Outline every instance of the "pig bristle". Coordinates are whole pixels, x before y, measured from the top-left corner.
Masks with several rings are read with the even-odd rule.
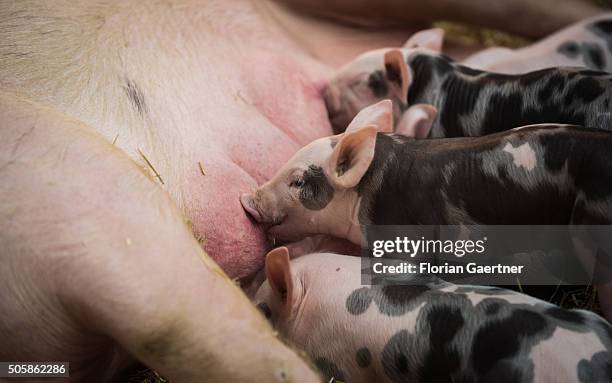
[[[522,286],[520,282],[520,280],[521,279],[517,278],[517,284],[518,288],[521,293],[524,293]]]
[[[251,105],[253,104],[249,101],[243,96],[241,91],[240,90],[236,93],[236,97],[245,103],[249,105]]]
[[[160,175],[152,164],[149,160],[141,150],[139,147],[138,149],[137,149],[140,155],[146,163],[148,167],[152,170],[155,176],[160,182],[163,185],[165,185],[165,183]]]
[[[580,309],[592,311],[598,313],[602,313],[598,303],[597,294],[597,289],[591,285],[584,288],[576,288],[572,290],[568,290],[569,286],[558,287],[548,301],[568,309]],[[562,294],[558,294],[560,290]]]
[[[207,175],[206,174],[203,167],[202,163],[199,160],[198,162],[198,166],[200,171],[203,176]]]
[[[143,366],[140,366],[140,369],[135,372],[127,377],[126,383],[168,383],[168,380],[163,377],[153,370],[144,369]]]

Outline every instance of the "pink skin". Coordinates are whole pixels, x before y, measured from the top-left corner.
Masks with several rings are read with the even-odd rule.
[[[196,146],[187,152],[183,162],[190,164],[183,194],[187,213],[193,223],[194,233],[201,241],[205,249],[231,277],[242,278],[261,268],[263,264],[262,254],[271,246],[260,227],[254,225],[244,213],[236,197],[273,175],[275,170],[303,145],[316,138],[330,134],[329,124],[325,117],[325,109],[321,96],[322,71],[305,72],[301,63],[276,53],[258,53],[242,60],[250,62],[247,73],[246,68],[239,83],[234,84],[224,94],[234,94],[233,99],[225,101],[220,108],[246,108],[246,111],[236,112],[238,116],[249,116],[248,129],[244,122],[228,118],[228,123],[211,129],[203,129],[196,139],[190,139],[190,145]],[[200,160],[207,175],[202,176],[198,164]],[[216,217],[214,226],[210,224],[210,217]],[[309,126],[298,131],[294,126]],[[251,76],[252,71],[259,74],[255,77]]]
[[[346,299],[355,290],[361,287],[361,258],[328,253],[312,254],[290,260],[287,248],[273,249],[266,257],[266,271],[267,279],[258,290],[254,300],[256,304],[265,303],[270,309],[271,315],[270,320],[279,333],[298,347],[304,349],[311,359],[324,358],[332,362],[343,372],[345,381],[354,383],[381,382],[386,383],[390,381],[385,374],[381,361],[382,352],[389,338],[401,330],[407,330],[414,335],[417,330],[415,326],[421,306],[400,316],[383,316],[373,303],[363,314],[356,316],[349,313],[346,308]],[[537,381],[573,381],[576,373],[576,365],[583,358],[589,359],[595,353],[606,350],[594,332],[584,333],[557,329],[553,336],[535,346],[531,353],[534,363],[534,373]],[[508,291],[495,297],[513,303],[532,305],[547,303],[520,293]],[[355,351],[366,346],[372,355],[371,364],[366,368],[359,367],[355,359]],[[474,306],[489,296],[472,292],[466,294]],[[459,286],[448,283],[441,291],[452,292]]]
[[[467,66],[479,69],[503,73],[516,74],[557,66],[586,66],[582,54],[572,58],[560,53],[556,50],[563,42],[574,41],[580,44],[584,42],[595,43],[601,46],[605,64],[603,71],[612,71],[612,55],[607,47],[607,42],[584,27],[600,19],[612,19],[612,13],[607,13],[589,18],[576,23],[523,48],[511,49],[500,47],[493,47],[477,53],[465,59],[462,63]]]
[[[0,246],[3,250],[0,265],[1,316],[0,323],[0,361],[70,361],[70,378],[61,382],[115,382],[126,368],[139,360],[174,382],[314,382],[319,381],[299,356],[278,340],[241,291],[203,251],[185,223],[183,215],[170,198],[121,151],[84,124],[43,106],[18,99],[14,95],[0,92],[0,118],[4,123],[0,136],[0,170],[4,181],[0,188],[0,215],[9,218],[0,220]],[[210,359],[226,361],[232,368],[212,364]]]
[[[84,14],[111,13],[101,25],[77,24],[75,29],[94,30],[104,48],[88,47],[97,54],[89,61],[54,73],[51,69],[65,66],[65,61],[78,61],[70,56],[58,58],[52,47],[61,47],[62,41],[50,32],[48,44],[31,48],[40,50],[41,68],[29,71],[21,61],[13,63],[16,74],[5,64],[0,75],[0,85],[22,97],[39,102],[83,122],[125,152],[149,174],[155,178],[153,171],[140,153],[144,154],[164,181],[155,181],[181,209],[201,245],[231,278],[245,278],[263,267],[263,255],[271,246],[262,229],[245,214],[238,200],[239,195],[266,180],[301,147],[312,140],[332,134],[321,90],[333,70],[305,53],[278,24],[270,22],[266,7],[259,7],[259,2],[227,0],[211,0],[176,5],[149,6],[144,4],[121,8],[114,13],[112,4],[93,9],[85,3],[76,2],[65,8],[49,11],[62,20]],[[122,83],[127,78],[141,90],[146,108],[143,116],[138,112],[128,97]],[[70,34],[65,43],[69,46],[80,46],[83,34]],[[29,46],[30,41],[20,41],[14,45]],[[72,50],[57,48],[68,55]],[[69,27],[61,23],[56,29]]]
[[[250,194],[243,194],[240,199],[244,209],[258,222],[264,224],[271,236],[284,241],[297,240],[313,234],[324,234],[348,240],[355,244],[360,244],[361,238],[358,215],[360,200],[356,187],[368,168],[373,158],[377,132],[390,132],[393,124],[392,108],[390,100],[385,100],[363,109],[353,120],[347,128],[345,133],[316,140],[301,149],[282,167],[273,178]],[[300,199],[301,187],[297,185],[303,181],[305,171],[313,167],[322,168],[326,178],[333,189],[333,198],[323,207],[316,210],[307,208]],[[436,115],[435,108],[425,105],[415,105],[407,110],[403,119],[407,134],[421,134],[428,132]],[[338,170],[341,162],[345,167],[342,173]]]

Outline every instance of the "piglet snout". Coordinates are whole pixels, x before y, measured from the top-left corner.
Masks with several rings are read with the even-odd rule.
[[[323,95],[328,114],[328,118],[332,126],[333,134],[338,134],[344,132],[351,120],[351,119],[342,108],[339,92],[331,83],[324,90]]]
[[[262,218],[261,215],[255,206],[255,203],[253,198],[252,195],[248,194],[245,193],[240,196],[240,201],[245,211],[250,215],[258,222],[262,222]]]
[[[328,85],[323,92],[323,97],[329,114],[334,114],[338,111],[340,107],[340,103],[339,96],[334,90],[333,85]]]

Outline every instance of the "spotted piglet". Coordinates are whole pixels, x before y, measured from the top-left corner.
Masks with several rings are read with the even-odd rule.
[[[304,349],[329,381],[333,378],[346,383],[373,382],[566,382],[612,382],[612,327],[592,311],[566,310],[520,293],[496,288],[452,285],[433,277],[421,277],[419,285],[360,286],[361,259],[356,257],[325,253],[307,255],[290,261],[287,248],[277,248],[266,256],[267,279],[255,295],[255,303],[285,338],[300,348]]]
[[[453,137],[478,136],[507,130],[520,126],[543,123],[573,124],[598,129],[612,130],[612,74],[580,67],[557,67],[515,75],[481,71],[457,63],[423,44],[417,48],[381,49],[365,53],[341,69],[326,88],[324,94],[330,120],[336,133],[342,132],[361,109],[383,99],[392,99],[397,132],[411,137]],[[440,111],[429,130],[412,131],[406,113],[409,106],[415,104],[430,104]]]
[[[361,244],[362,225],[610,225],[612,219],[612,133],[566,125],[543,125],[529,126],[480,137],[419,140],[395,134],[383,134],[392,128],[391,102],[387,100],[366,108],[357,115],[343,134],[319,139],[302,148],[277,173],[274,177],[251,194],[242,195],[241,201],[246,211],[258,221],[269,226],[268,233],[281,240],[298,240],[310,235],[327,234]],[[414,104],[405,114],[411,128],[416,131],[429,129],[435,116],[435,109]],[[612,287],[601,288],[600,297],[605,316],[612,319]],[[608,275],[612,270],[600,270]]]
[[[557,66],[581,66],[600,71],[612,72],[612,13],[602,14],[578,22],[534,43],[518,49],[512,49],[501,47],[494,47],[478,52],[462,61],[463,65],[478,69],[503,73],[516,74]]]

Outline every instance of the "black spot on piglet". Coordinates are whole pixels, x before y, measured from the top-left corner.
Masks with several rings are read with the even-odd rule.
[[[428,313],[426,322],[429,323],[430,329],[429,337],[430,343],[430,349],[426,356],[423,366],[419,374],[424,382],[453,382],[452,375],[461,367],[461,357],[457,349],[451,346],[451,343],[460,329],[463,327],[465,322],[460,308],[444,305],[445,306],[435,307]]]
[[[401,330],[391,337],[385,346],[382,353],[382,365],[386,375],[394,382],[401,383],[411,381],[415,375],[411,369],[409,362],[412,352],[413,340],[411,334],[406,330]]]
[[[472,346],[472,353],[473,365],[476,371],[481,374],[485,374],[495,367],[497,363],[507,358],[511,358],[517,355],[520,350],[523,338],[535,336],[546,329],[547,323],[544,317],[540,314],[523,309],[518,309],[513,312],[511,316],[503,320],[488,322],[476,332]]]
[[[322,168],[312,165],[303,173],[303,184],[300,189],[299,196],[300,201],[304,207],[310,210],[322,210],[332,199],[334,194],[334,190],[332,186],[329,182]]]
[[[580,49],[578,44],[574,41],[566,41],[558,46],[557,51],[557,52],[566,56],[570,58],[577,58],[580,53]]]
[[[571,94],[575,97],[582,100],[586,103],[589,103],[593,101],[598,97],[606,91],[600,84],[597,80],[589,77],[584,77],[577,81],[574,86],[568,93]]]
[[[602,70],[605,66],[605,56],[603,50],[599,44],[588,42],[583,42],[579,45],[576,41],[566,41],[558,46],[557,52],[569,58],[576,59],[581,55],[586,66],[593,69]]]
[[[605,57],[602,49],[599,44],[595,43],[583,42],[582,47],[583,58],[587,67],[592,68],[598,70],[604,69],[605,65]]]
[[[353,291],[347,298],[346,305],[347,311],[353,315],[359,315],[363,313],[367,310],[370,305],[372,301],[372,297],[370,294],[370,289],[367,287],[363,287]]]
[[[380,293],[375,299],[381,313],[392,316],[402,315],[407,312],[413,301],[423,293],[431,289],[425,285],[386,285],[381,287]]]
[[[544,312],[554,318],[558,319],[565,322],[569,322],[574,324],[581,325],[585,323],[585,318],[583,314],[579,312],[565,309],[554,306],[556,307],[551,307]]]
[[[602,351],[593,355],[590,361],[583,358],[578,364],[577,369],[577,375],[580,382],[585,383],[593,383],[608,382],[612,381],[612,352],[606,351]]]
[[[376,304],[380,312],[388,316],[397,316],[402,315],[414,308],[413,304],[420,295],[432,289],[426,285],[414,285],[394,285],[374,286],[371,288],[363,287],[353,291],[348,297],[346,303],[347,311],[354,315],[359,315],[365,312],[373,300]]]
[[[496,302],[495,302],[488,304],[485,309],[485,314],[490,315],[495,315],[500,309],[501,308],[500,303]]]
[[[603,39],[608,43],[608,50],[612,53],[612,20],[600,20],[587,27],[598,36]]]
[[[345,381],[345,376],[343,372],[338,368],[338,366],[331,361],[325,358],[318,358],[315,360],[315,364],[320,371],[324,374],[326,381],[328,381],[332,378],[337,379],[335,380]]]
[[[364,368],[368,367],[370,365],[371,361],[371,354],[368,348],[364,347],[357,350],[356,355],[356,361],[359,367]]]
[[[368,86],[376,97],[381,98],[385,97],[388,93],[388,86],[386,80],[382,71],[378,70],[370,74],[368,78]]]

